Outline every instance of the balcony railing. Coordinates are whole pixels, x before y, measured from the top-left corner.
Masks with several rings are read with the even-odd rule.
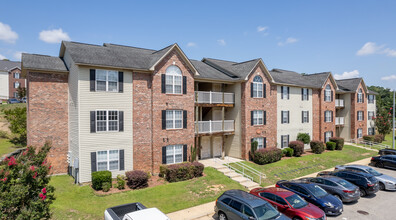
[[[196,133],[202,134],[209,133],[226,132],[230,132],[234,131],[234,120],[223,120],[225,121],[220,120],[218,121],[201,121],[195,122],[196,126],[195,127]],[[224,123],[224,128],[223,125],[223,121]]]
[[[336,117],[335,124],[338,125],[344,125],[345,124],[344,119],[344,117]]]
[[[213,92],[209,91],[195,91],[195,101],[196,103],[205,104],[234,104],[234,93]]]
[[[336,107],[344,107],[344,100],[342,99],[336,99],[335,102]]]

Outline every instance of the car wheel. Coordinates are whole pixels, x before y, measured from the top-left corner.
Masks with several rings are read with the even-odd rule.
[[[379,185],[379,189],[381,190],[385,190],[385,185],[384,184],[380,182]]]
[[[219,215],[219,220],[227,220],[228,219],[225,213],[221,212],[219,212],[218,217]]]
[[[301,218],[297,217],[293,217],[292,220],[301,220]]]
[[[339,195],[335,194],[334,195],[335,197],[341,201],[342,201],[341,197]]]
[[[384,166],[382,162],[378,162],[374,165],[376,165],[376,167],[381,168],[385,167]]]
[[[365,194],[367,194],[365,190],[361,188],[359,188],[360,193],[360,197],[363,197],[367,195]]]

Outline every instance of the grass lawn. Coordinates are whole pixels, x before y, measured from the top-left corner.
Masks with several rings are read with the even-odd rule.
[[[371,151],[364,149],[356,147],[345,145],[343,151],[337,151],[327,152],[320,154],[316,154],[308,155],[301,157],[294,157],[290,159],[282,160],[274,163],[263,165],[258,165],[252,162],[244,161],[244,163],[266,174],[267,178],[262,181],[262,186],[266,186],[274,184],[279,180],[286,179],[292,179],[334,167],[336,165],[344,164],[362,159],[373,156],[377,154],[377,152]],[[300,168],[304,168],[306,169],[297,170]]]
[[[95,195],[91,186],[82,186],[74,185],[72,177],[65,175],[52,177],[50,184],[56,188],[55,194],[57,198],[51,207],[53,213],[53,219],[103,219],[105,209],[110,207],[127,203],[140,202],[148,207],[158,207],[163,213],[168,213],[198,205],[213,201],[223,192],[230,189],[244,189],[241,185],[227,177],[213,168],[208,167],[204,169],[205,176],[200,178],[175,183],[171,183],[144,189],[124,192],[110,195],[102,196]],[[217,191],[219,185],[225,186],[222,189]]]
[[[385,141],[384,141],[381,143],[389,146],[392,147],[392,133],[388,134],[385,136]],[[396,144],[396,139],[395,142]]]
[[[17,149],[17,148],[12,147],[14,146],[8,139],[4,139],[0,138],[0,157],[4,155],[5,154],[10,153]]]

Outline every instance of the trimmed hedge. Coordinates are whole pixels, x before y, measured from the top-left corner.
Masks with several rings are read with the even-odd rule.
[[[108,192],[111,188],[111,183],[107,182],[105,182],[102,184],[102,188],[103,192]]]
[[[255,152],[254,155],[254,159],[253,161],[257,164],[261,165],[275,162],[281,160],[282,154],[282,150],[281,150],[277,148],[263,148],[265,149],[260,149]]]
[[[309,134],[305,133],[298,133],[297,138],[297,140],[303,142],[305,144],[309,144],[310,142],[310,138]]]
[[[374,141],[378,143],[382,143],[384,139],[384,136],[381,134],[378,134],[374,135]]]
[[[203,175],[204,166],[203,164],[196,161],[195,161],[191,163],[189,162],[183,163],[164,166],[162,166],[163,168],[163,174],[168,182],[175,182],[182,181],[194,178],[195,177],[199,177]]]
[[[338,150],[342,150],[344,146],[344,139],[339,137],[333,137],[329,139],[331,142],[335,142],[336,144],[336,148],[334,149]]]
[[[146,172],[139,170],[133,170],[135,171],[130,171],[126,172],[127,184],[131,189],[139,189],[148,187],[148,175]]]
[[[326,145],[327,150],[331,150],[332,151],[336,149],[336,143],[334,142],[327,142]]]
[[[316,154],[320,154],[324,151],[325,147],[324,149],[324,143],[322,141],[312,140],[310,143],[311,150]]]
[[[299,157],[303,154],[304,150],[304,143],[301,141],[291,141],[289,144],[289,148],[292,148],[294,152],[293,156]]]
[[[374,142],[375,141],[375,137],[372,135],[364,135],[363,138],[366,142],[367,141]]]
[[[125,184],[126,184],[125,180],[125,176],[123,175],[117,175],[117,182],[116,187],[120,190],[125,189]]]
[[[291,148],[286,148],[282,150],[283,157],[284,156],[292,157],[294,154],[294,150]]]
[[[95,171],[97,172],[93,172],[91,176],[92,186],[93,189],[97,190],[101,190],[103,186],[103,183],[109,183],[111,188],[112,180],[112,173],[109,171]]]

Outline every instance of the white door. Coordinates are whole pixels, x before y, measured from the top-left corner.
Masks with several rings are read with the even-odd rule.
[[[214,157],[221,157],[222,149],[222,137],[214,137],[213,140],[213,151]]]
[[[203,136],[205,137],[201,137],[201,147],[202,145],[201,152],[201,159],[210,158],[211,154],[210,145],[210,137],[208,136]]]

